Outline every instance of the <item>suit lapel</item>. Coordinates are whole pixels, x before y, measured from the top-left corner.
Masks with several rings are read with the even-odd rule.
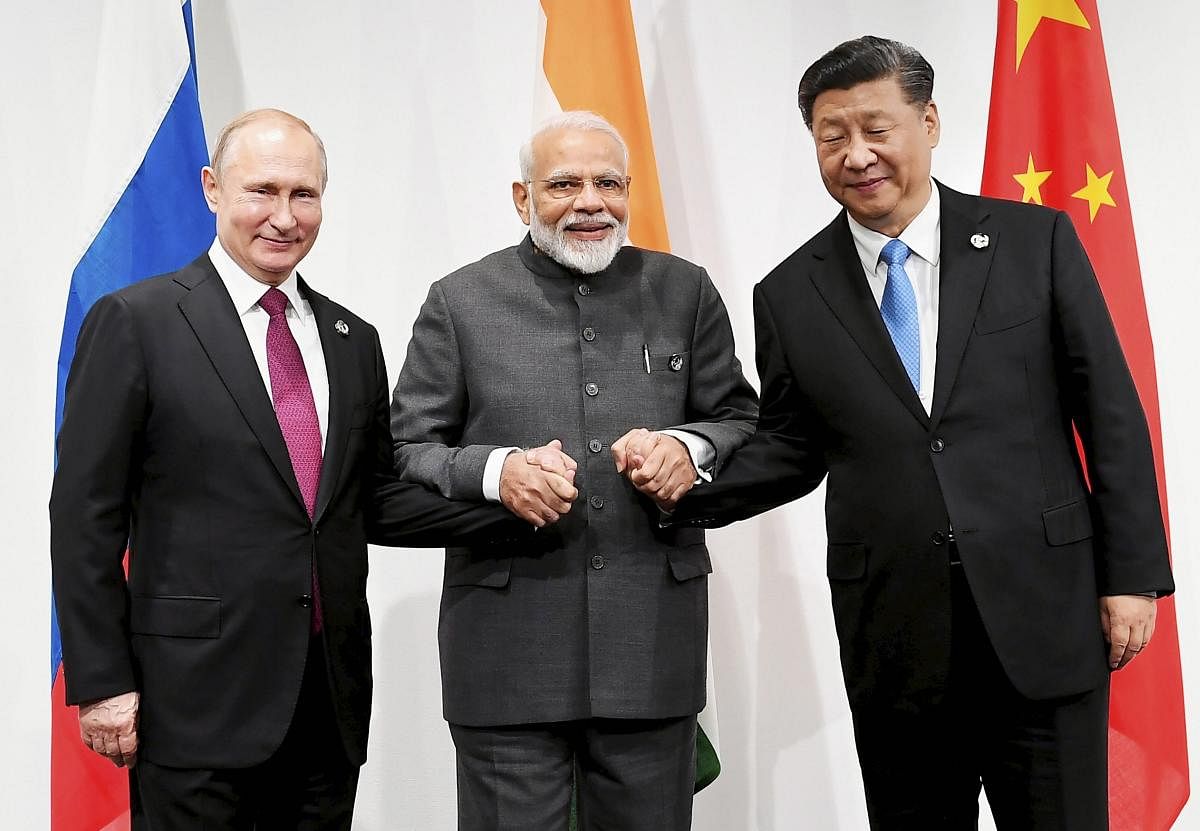
[[[998,237],[997,229],[977,197],[970,197],[947,188],[939,184],[941,204],[941,240],[937,356],[931,421],[936,426],[945,411],[975,319],[984,287],[987,281]],[[986,235],[986,242],[979,248],[971,241],[982,242],[976,235]]]
[[[261,374],[230,296],[209,258],[205,255],[176,276],[176,281],[190,290],[178,305],[212,364],[248,424],[260,442],[278,473],[298,502],[303,503],[288,451]]]
[[[832,311],[891,389],[922,424],[928,424],[929,420],[900,360],[869,287],[843,211],[822,233],[826,245],[813,254],[819,262],[812,275],[814,285]]]
[[[311,290],[301,278],[300,287],[313,311],[325,359],[329,388],[329,404],[325,448],[313,520],[319,520],[334,494],[345,459],[352,405],[361,398],[345,387],[349,380],[355,377],[354,355],[348,339],[360,333],[340,334],[335,327],[338,320],[336,310],[328,298]]]

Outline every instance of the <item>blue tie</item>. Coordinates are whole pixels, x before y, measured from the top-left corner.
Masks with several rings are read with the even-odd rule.
[[[904,367],[915,390],[920,390],[920,343],[918,313],[915,295],[904,265],[910,254],[910,249],[901,240],[893,239],[883,247],[880,258],[887,263],[887,279],[880,307],[881,315]]]

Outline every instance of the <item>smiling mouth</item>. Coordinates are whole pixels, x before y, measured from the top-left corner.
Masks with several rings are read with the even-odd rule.
[[[574,236],[586,239],[599,239],[605,236],[613,227],[610,223],[604,222],[583,222],[581,223],[574,223],[566,226],[565,230]]]
[[[280,240],[263,237],[258,237],[261,241],[272,247],[285,248],[297,242],[297,240]]]
[[[886,181],[886,177],[877,177],[860,182],[850,183],[850,187],[860,192],[869,192],[874,190],[881,184]]]

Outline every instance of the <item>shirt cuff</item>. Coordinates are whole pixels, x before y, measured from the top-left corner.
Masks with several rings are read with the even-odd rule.
[[[500,482],[504,461],[510,453],[520,451],[519,447],[500,447],[490,452],[484,468],[482,483],[482,490],[485,500],[497,503],[501,501],[500,494]]]
[[[697,478],[694,484],[712,481],[712,471],[715,460],[715,449],[709,441],[700,435],[686,431],[673,429],[659,430],[662,435],[668,435],[682,442],[687,449],[693,465],[697,473]]]

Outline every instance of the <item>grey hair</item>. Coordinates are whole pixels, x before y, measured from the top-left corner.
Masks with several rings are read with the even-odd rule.
[[[223,127],[217,138],[211,160],[211,166],[219,181],[230,145],[237,132],[255,122],[267,120],[276,120],[285,122],[302,129],[312,137],[317,147],[321,171],[321,183],[323,189],[328,183],[328,167],[325,148],[322,140],[308,123],[296,116],[281,110],[270,108],[263,108],[248,111],[240,115]]]
[[[593,112],[584,110],[563,111],[548,118],[539,125],[520,149],[519,158],[521,181],[526,182],[531,181],[534,165],[533,144],[536,139],[546,133],[558,130],[568,129],[599,132],[607,135],[615,140],[621,150],[625,168],[628,168],[629,155],[626,143],[615,127],[601,116]]]

